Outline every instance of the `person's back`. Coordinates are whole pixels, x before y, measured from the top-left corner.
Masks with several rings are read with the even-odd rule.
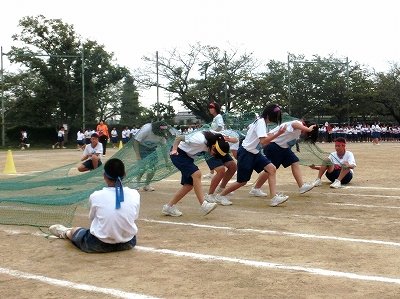
[[[126,174],[124,164],[120,159],[112,158],[105,163],[104,168],[103,178],[107,186],[100,190],[94,192],[90,195],[89,200],[90,205],[89,218],[91,222],[90,229],[79,227],[67,228],[60,224],[56,224],[49,227],[50,232],[59,238],[68,239],[77,247],[85,252],[92,253],[111,252],[132,249],[136,244],[136,236],[138,229],[135,223],[139,216],[140,204],[140,196],[137,191],[128,187],[123,187],[122,181]]]
[[[136,190],[125,187],[123,189],[124,201],[120,209],[115,209],[115,187],[104,187],[104,189],[93,192],[90,196],[89,200],[91,208],[91,211],[89,216],[91,221],[90,231],[99,239],[104,242],[113,244],[126,242],[133,238],[137,231],[137,227],[135,221],[138,217],[140,202],[139,194]]]

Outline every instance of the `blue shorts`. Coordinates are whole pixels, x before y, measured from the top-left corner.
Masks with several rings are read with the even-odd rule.
[[[94,169],[93,164],[91,159],[87,160],[82,163],[85,167],[86,168],[90,170],[93,170]],[[102,163],[99,159],[98,163],[98,167],[102,165]]]
[[[326,172],[326,177],[332,182],[334,182],[339,176],[341,170],[340,169],[336,169],[331,172],[330,173]],[[347,184],[351,181],[353,177],[353,174],[350,170],[349,174],[348,172],[345,177],[341,180],[341,184]]]
[[[89,229],[79,228],[74,234],[71,241],[76,247],[85,252],[90,253],[103,253],[119,251],[128,250],[133,248],[136,244],[136,235],[129,241],[125,243],[120,243],[112,244],[106,243],[98,239],[98,238],[91,234]]]
[[[199,169],[194,163],[194,159],[187,155],[187,153],[179,148],[178,149],[178,155],[170,155],[170,158],[172,162],[181,172],[181,184],[184,185],[186,184],[193,185],[193,183],[192,174],[199,170]]]
[[[276,144],[276,143],[273,142],[269,144],[264,148],[264,153],[266,157],[268,157],[278,170],[281,164],[285,168],[299,161],[299,158],[295,155],[291,149],[292,148],[283,148]]]
[[[111,143],[115,144],[118,143],[118,137],[111,137]]]
[[[272,162],[260,153],[254,154],[249,152],[241,146],[240,146],[238,150],[238,154],[237,165],[238,166],[237,173],[237,182],[239,183],[248,182],[251,178],[253,170],[259,173],[264,170],[265,166],[266,166]]]
[[[222,166],[226,163],[230,161],[233,161],[233,158],[228,154],[226,155],[220,159],[218,159],[212,156],[208,159],[206,159],[206,162],[210,170],[212,170],[220,166]]]

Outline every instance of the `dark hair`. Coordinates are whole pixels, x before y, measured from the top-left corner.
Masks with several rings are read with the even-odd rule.
[[[210,150],[217,142],[220,149],[224,154],[222,154],[217,151],[215,151],[214,157],[218,159],[220,159],[227,154],[228,154],[230,149],[229,144],[224,138],[222,134],[218,133],[214,133],[209,131],[203,131],[203,133],[207,141],[207,146]]]
[[[261,117],[265,119],[268,118],[269,121],[272,122],[279,124],[282,122],[282,114],[281,107],[277,104],[269,104],[263,111]]]
[[[151,123],[152,127],[152,131],[155,135],[165,137],[167,137],[169,133],[169,125],[164,121],[158,121]]]
[[[115,181],[119,178],[122,179],[125,175],[125,167],[123,162],[119,159],[115,158],[111,158],[105,163],[104,167],[104,171],[107,177],[111,180]]]
[[[317,124],[316,123],[312,130],[313,131],[304,133],[304,141],[307,142],[314,144],[315,144],[316,140],[317,142],[319,132],[319,128]],[[304,121],[303,124],[308,127],[312,125],[313,124],[308,121]]]
[[[214,108],[216,110],[217,114],[220,114],[221,110],[220,104],[217,104],[219,103],[212,101],[214,102],[211,102],[208,106],[208,108]]]
[[[339,137],[335,139],[335,142],[339,142],[347,144],[346,143],[346,139],[343,137]]]

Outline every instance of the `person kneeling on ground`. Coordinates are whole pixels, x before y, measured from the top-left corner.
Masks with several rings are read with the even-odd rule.
[[[352,180],[353,176],[353,170],[356,166],[356,162],[353,153],[349,151],[346,151],[346,141],[344,137],[340,137],[335,140],[335,152],[330,153],[329,157],[323,161],[323,165],[319,166],[311,165],[310,167],[319,171],[317,179],[314,182],[314,186],[318,186],[322,185],[321,177],[325,173],[326,177],[333,183],[329,185],[332,188],[340,188],[342,184],[348,184]]]
[[[84,172],[86,171],[95,169],[102,165],[101,158],[101,156],[103,152],[103,146],[99,141],[99,136],[96,132],[91,135],[91,140],[90,144],[87,144],[83,152],[83,157],[82,155],[81,161],[85,161],[78,167],[78,172]]]
[[[138,230],[137,226],[134,222],[138,219],[140,206],[140,195],[136,190],[122,186],[122,180],[125,175],[125,168],[124,164],[120,159],[112,158],[105,163],[103,177],[107,187],[92,193],[89,198],[90,209],[89,218],[91,222],[90,229],[79,227],[67,228],[60,224],[56,224],[49,227],[50,232],[57,237],[64,239],[68,239],[77,247],[83,251],[89,253],[101,253],[119,251],[132,249],[136,244],[136,237]]]

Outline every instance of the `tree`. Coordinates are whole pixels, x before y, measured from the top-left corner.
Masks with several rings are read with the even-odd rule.
[[[383,73],[378,73],[376,81],[376,92],[373,98],[373,102],[375,103],[376,111],[380,114],[384,116],[390,116],[400,124],[400,68],[396,65],[392,65],[391,70],[387,74]]]
[[[77,36],[72,25],[66,24],[59,19],[47,19],[41,15],[36,17],[25,17],[20,20],[19,24],[22,29],[20,34],[15,34],[12,39],[21,43],[20,47],[13,46],[10,52],[10,60],[21,64],[25,67],[20,73],[27,73],[18,78],[22,78],[28,75],[38,83],[34,86],[30,85],[31,90],[25,93],[28,97],[14,97],[15,106],[26,106],[28,112],[31,107],[31,113],[37,119],[43,118],[43,114],[48,116],[47,121],[54,124],[67,123],[78,126],[82,119],[82,74],[81,45],[83,41]],[[104,47],[89,39],[85,44],[84,52],[85,62],[85,110],[86,118],[92,121],[113,116],[118,113],[116,108],[118,103],[113,95],[120,87],[119,82],[129,72],[124,68],[119,67],[112,62],[113,54],[105,51]],[[43,108],[39,110],[35,109],[34,103]],[[19,114],[20,119],[29,116],[25,114]],[[41,114],[35,114],[40,111]]]
[[[241,109],[243,105],[244,98],[247,94],[247,84],[251,81],[253,70],[257,67],[256,63],[251,54],[244,53],[239,55],[237,50],[233,50],[227,53],[216,47],[208,46],[202,46],[198,44],[190,46],[186,54],[179,54],[176,49],[167,53],[169,56],[162,56],[158,57],[159,73],[162,79],[159,87],[167,91],[175,96],[175,100],[179,101],[196,116],[207,121],[212,120],[207,108],[209,101],[214,100],[224,105],[226,111],[233,111]],[[157,86],[157,83],[153,81],[156,74],[155,70],[155,66],[157,62],[156,57],[144,57],[144,61],[148,64],[144,68],[137,70],[137,77],[141,85],[147,87]]]
[[[123,90],[121,96],[121,110],[120,108],[121,116],[120,123],[126,125],[133,125],[137,127],[141,124],[141,114],[143,110],[138,101],[139,95],[137,88],[134,84],[134,80],[132,76],[126,76],[124,84],[122,88]]]

